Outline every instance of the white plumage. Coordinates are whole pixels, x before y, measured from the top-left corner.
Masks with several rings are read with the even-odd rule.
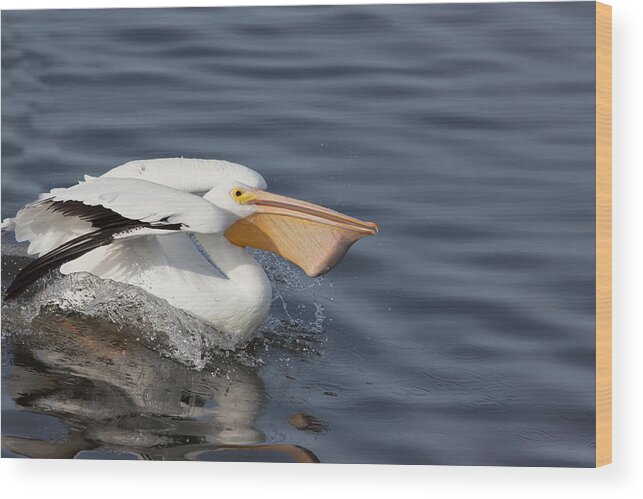
[[[164,185],[181,191],[193,193],[205,193],[217,185],[224,179],[233,179],[248,186],[261,189],[267,189],[267,184],[263,177],[257,172],[245,166],[221,160],[213,160],[178,158],[165,158],[163,159],[130,161],[107,172],[101,177],[128,178],[135,178]]]
[[[67,217],[61,214],[50,211],[47,205],[37,202],[26,206],[19,211],[14,219],[8,219],[3,222],[3,229],[14,229],[16,241],[21,242],[28,241],[27,254],[39,256],[51,251],[72,239],[92,231],[94,227],[88,222],[84,221],[77,217]]]
[[[117,213],[126,218],[143,222],[165,222],[171,224],[181,224],[185,231],[201,233],[222,233],[229,223],[230,217],[225,211],[200,197],[153,182],[137,179],[116,178],[102,177],[98,178],[86,177],[86,180],[72,187],[51,190],[49,194],[42,197],[40,202],[47,200],[58,201],[79,201],[88,206],[101,206]]]

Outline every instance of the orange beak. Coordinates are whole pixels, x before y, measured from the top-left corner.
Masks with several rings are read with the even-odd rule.
[[[340,262],[348,250],[357,240],[370,235],[376,235],[378,231],[377,225],[371,222],[366,222],[314,204],[258,190],[245,192],[239,202],[256,207],[256,213],[238,221],[229,227],[224,234],[231,243],[244,247],[248,246],[272,252],[286,258],[300,267],[311,277],[319,276],[327,272]]]

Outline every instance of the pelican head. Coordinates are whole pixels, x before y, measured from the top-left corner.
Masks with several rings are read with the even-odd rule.
[[[268,192],[263,189],[245,184],[238,181],[227,181],[220,184],[210,190],[204,198],[231,214],[231,222],[225,232],[225,237],[233,244],[243,247],[251,247],[272,252],[298,265],[307,275],[314,277],[324,274],[338,264],[352,245],[361,238],[377,234],[378,228],[375,223],[361,220],[315,204]]]

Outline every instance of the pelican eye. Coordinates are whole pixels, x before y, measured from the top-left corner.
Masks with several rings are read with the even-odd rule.
[[[247,197],[248,197],[246,192],[240,188],[235,188],[230,191],[230,194],[235,201],[241,204],[243,204],[247,201]]]

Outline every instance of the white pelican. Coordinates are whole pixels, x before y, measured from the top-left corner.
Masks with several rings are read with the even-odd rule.
[[[58,267],[63,274],[87,272],[102,278],[137,286],[199,317],[238,341],[245,341],[251,338],[267,314],[271,301],[271,285],[263,269],[246,251],[247,246],[273,252],[297,264],[310,276],[321,275],[337,264],[355,241],[378,232],[377,226],[313,204],[266,192],[266,182],[260,174],[244,166],[223,161],[176,158],[128,162],[98,177],[88,177],[72,187],[53,189],[2,223],[3,231],[14,230],[17,242],[29,241],[28,254],[39,257],[20,271],[5,293],[7,300],[16,297],[47,272]]]

